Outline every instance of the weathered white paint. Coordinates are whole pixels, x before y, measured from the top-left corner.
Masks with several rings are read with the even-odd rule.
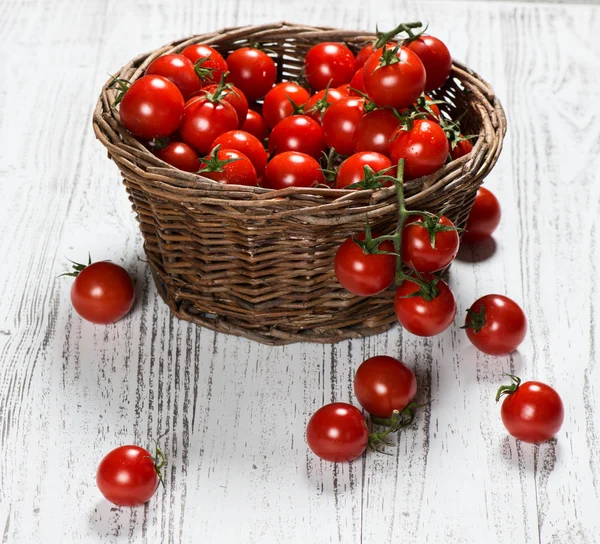
[[[600,249],[594,222],[600,213],[600,142],[598,89],[600,85],[600,7],[594,6],[352,1],[180,1],[54,0],[50,2],[9,0],[0,4],[2,79],[0,98],[1,197],[0,208],[0,533],[2,544],[106,542],[323,543],[595,543],[600,529],[600,416],[598,410],[598,290],[595,279]],[[108,161],[90,126],[92,108],[105,77],[135,55],[182,36],[230,25],[286,19],[307,23],[369,28],[415,18],[429,19],[432,31],[448,43],[454,54],[492,81],[507,110],[509,129],[504,152],[488,183],[502,200],[504,216],[493,255],[481,261],[490,248],[464,252],[451,274],[461,316],[448,332],[431,340],[421,340],[397,328],[381,336],[329,346],[301,345],[273,348],[217,334],[171,318],[150,280],[135,223],[115,166]],[[315,408],[333,400],[350,400],[352,371],[367,355],[397,355],[418,372],[419,400],[432,400],[388,456],[372,455],[338,467],[317,460],[303,442],[306,421]],[[537,447],[517,443],[505,434],[492,396],[505,371],[554,383],[566,402],[566,420],[557,441]],[[94,258],[121,261],[135,277],[138,300],[132,314],[114,326],[101,327],[80,321],[69,303],[70,279],[55,277],[67,267],[65,256],[84,260],[89,249]],[[145,508],[117,510],[102,499],[95,485],[95,470],[102,455],[121,443],[145,443],[166,433],[161,442],[169,458],[165,487]],[[518,355],[497,359],[476,353],[458,327],[464,311],[476,297],[489,292],[504,292],[522,303],[530,319],[530,333]]]

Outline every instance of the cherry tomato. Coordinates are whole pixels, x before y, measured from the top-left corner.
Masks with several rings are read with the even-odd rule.
[[[194,65],[196,72],[204,85],[215,84],[219,82],[223,73],[227,72],[227,64],[222,56],[217,50],[210,46],[202,44],[197,44],[186,47],[181,54],[189,59]]]
[[[504,394],[508,394],[502,403],[501,415],[504,426],[511,435],[524,442],[533,443],[540,443],[551,439],[560,431],[564,418],[564,406],[559,394],[551,387],[545,383],[534,381],[529,381],[521,384],[519,378],[511,376],[514,385],[501,387],[498,393],[497,400]]]
[[[224,133],[238,128],[238,119],[236,111],[231,104],[223,100],[214,102],[205,97],[201,97],[196,101],[189,104],[185,109],[179,132],[182,140],[202,155],[206,155],[212,149],[212,144],[217,137]]]
[[[436,272],[448,266],[455,258],[459,248],[459,238],[457,230],[446,230],[454,228],[454,224],[446,216],[442,216],[439,220],[418,215],[412,215],[406,220],[402,235],[402,255],[404,265],[421,272]],[[430,232],[434,232],[433,244]]]
[[[335,89],[341,93],[343,97],[349,97],[351,92],[350,85],[351,84],[347,83],[336,88]]]
[[[290,187],[310,187],[324,183],[324,178],[319,163],[311,156],[301,153],[289,151],[278,154],[268,162],[263,179],[263,186],[267,188],[276,189],[282,189]]]
[[[369,57],[374,51],[373,43],[370,43],[361,49],[356,56],[354,69],[355,67],[355,72],[356,71],[363,67]],[[386,45],[388,48],[393,49],[398,44],[395,42],[388,42]]]
[[[387,174],[392,175],[392,173],[387,169],[391,169],[392,163],[389,158],[379,153],[373,152],[360,152],[352,155],[341,164],[338,170],[335,184],[335,188],[340,189],[359,182],[364,179],[365,175],[364,170],[364,166],[369,166],[375,173],[388,170]]]
[[[248,102],[243,92],[232,84],[228,84],[224,90],[222,96],[222,100],[231,104],[234,108],[238,117],[239,126],[243,125],[246,119],[248,112]],[[213,93],[218,89],[218,84],[211,84],[202,89],[201,94]]]
[[[338,282],[349,292],[358,296],[372,296],[385,290],[394,282],[396,259],[394,255],[380,254],[366,254],[354,239],[365,240],[365,232],[349,238],[342,243],[338,249],[334,261],[334,269]],[[379,251],[394,252],[394,247],[392,241],[384,241],[379,246]],[[374,239],[377,234],[373,234]]]
[[[409,44],[408,48],[416,54],[422,62],[425,68],[426,76],[425,91],[430,91],[441,87],[449,77],[452,65],[452,59],[449,51],[445,44],[440,40],[432,36],[422,35]]]
[[[433,121],[439,124],[441,116],[440,110],[437,104],[431,102],[434,102],[432,98],[426,95],[421,96],[413,105],[418,111],[426,114],[428,120]],[[421,105],[423,97],[432,113],[429,112],[425,107]],[[408,113],[408,110],[404,110],[400,113],[404,114]]]
[[[249,133],[253,135],[257,138],[262,142],[268,137],[269,132],[269,128],[261,115],[255,111],[251,110],[248,110],[247,116],[243,126],[242,125],[242,130]]]
[[[262,108],[262,114],[268,126],[271,128],[275,127],[279,122],[297,112],[295,106],[300,107],[306,104],[310,96],[307,90],[293,82],[283,82],[274,86],[265,96]]]
[[[307,53],[305,59],[305,74],[309,84],[314,90],[318,91],[326,88],[328,84],[332,87],[337,87],[343,84],[350,82],[354,73],[354,65],[355,59],[353,54],[348,47],[341,43],[329,42],[323,42],[311,47]]]
[[[527,330],[527,320],[525,314],[518,304],[506,296],[493,294],[481,297],[468,310],[465,327],[468,338],[476,348],[490,355],[506,355],[516,350],[525,338]]]
[[[423,296],[412,296],[404,298],[420,290],[418,285],[409,280],[405,280],[397,290],[394,305],[396,315],[403,328],[416,335],[426,337],[439,334],[449,327],[453,320],[456,312],[456,303],[453,293],[443,280],[439,280],[436,284],[439,294],[428,302]],[[422,274],[423,280],[432,281],[434,277],[429,274]]]
[[[451,156],[453,160],[458,159],[470,153],[473,148],[473,144],[468,140],[461,140],[456,143],[455,147],[451,151]]]
[[[501,210],[499,202],[493,193],[484,187],[480,187],[477,192],[473,206],[468,217],[464,234],[463,232],[462,241],[468,243],[475,243],[483,240],[489,238],[496,229],[501,219]]]
[[[377,109],[364,115],[356,127],[353,138],[354,142],[354,147],[356,151],[373,151],[385,155],[389,155],[389,142],[394,132],[398,129],[400,122],[394,113],[391,109]]]
[[[157,152],[157,156],[162,160],[181,170],[191,172],[197,172],[199,168],[198,155],[191,147],[184,143],[180,142],[172,142]]]
[[[267,159],[267,154],[261,142],[254,136],[241,130],[234,130],[225,133],[216,138],[212,145],[213,149],[218,145],[223,149],[231,149],[236,150],[244,154],[252,163],[255,169],[257,176],[262,176],[266,167]]]
[[[320,123],[326,110],[328,109],[330,105],[340,100],[346,96],[341,91],[336,88],[332,88],[328,89],[324,89],[316,93],[309,99],[304,108],[305,114]]]
[[[224,184],[231,184],[247,186],[256,186],[258,182],[256,171],[251,161],[242,153],[234,149],[225,149],[219,148],[212,151],[210,156],[201,165],[201,174],[206,177]]]
[[[276,66],[274,61],[264,52],[254,48],[244,47],[234,51],[227,57],[227,64],[230,73],[228,79],[236,86],[241,89],[246,96],[248,100],[253,101],[264,97],[274,84],[276,79]]]
[[[361,96],[365,94],[364,82],[363,75],[363,70],[361,67],[354,75],[350,83],[350,94],[353,96]]]
[[[160,467],[148,451],[140,447],[132,445],[115,448],[103,458],[98,468],[96,479],[97,485],[103,496],[109,501],[119,506],[138,506],[147,502],[154,494],[159,484],[159,473]]]
[[[301,115],[296,115],[286,118],[276,125],[271,132],[268,143],[269,152],[273,155],[288,151],[294,151],[312,156],[316,159],[320,158],[325,147],[321,125],[316,121],[307,116]]]
[[[349,97],[340,100],[331,105],[326,111],[322,121],[323,133],[326,144],[330,147],[332,147],[340,154],[348,156],[354,153],[354,133],[357,126],[365,113],[365,98]]]
[[[184,108],[184,101],[181,92],[170,80],[158,75],[147,75],[134,82],[125,94],[120,104],[120,117],[125,128],[135,135],[149,140],[168,136],[177,130],[182,119]]]
[[[86,265],[75,265],[75,272],[68,274],[76,276],[71,288],[70,296],[74,308],[81,317],[93,323],[100,324],[110,324],[124,317],[132,308],[135,296],[133,283],[130,276],[123,267],[108,261],[102,261]]]
[[[412,127],[409,131],[401,127],[392,135],[389,146],[389,155],[394,163],[398,163],[401,158],[405,159],[404,172],[404,180],[410,180],[434,173],[445,164],[449,150],[449,145],[445,132],[436,122],[417,119],[413,123]]]
[[[308,445],[315,455],[327,461],[336,462],[348,462],[360,456],[367,448],[369,434],[363,414],[355,407],[346,403],[337,402],[323,406],[312,416],[307,425],[306,434]]]
[[[424,91],[426,75],[424,66],[415,53],[403,46],[395,54],[400,61],[385,65],[381,64],[384,47],[376,51],[367,59],[363,69],[364,86],[369,98],[379,106],[388,106],[398,109],[408,108]],[[394,50],[386,47],[387,55],[393,55]]]
[[[394,410],[402,411],[412,400],[416,394],[417,384],[415,376],[411,369],[397,359],[387,356],[375,356],[366,360],[358,367],[354,379],[354,389],[357,400],[366,411],[372,415],[381,418],[391,418]]]
[[[199,91],[202,86],[201,82],[194,69],[193,63],[186,56],[175,54],[169,54],[157,58],[146,68],[146,75],[159,75],[168,79],[177,86],[185,100],[193,93]]]

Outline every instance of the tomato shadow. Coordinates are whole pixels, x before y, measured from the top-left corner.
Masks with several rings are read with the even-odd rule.
[[[506,464],[511,465],[520,470],[525,467],[528,472],[534,473],[540,469],[535,466],[541,463],[544,471],[551,472],[560,454],[561,446],[560,441],[555,437],[545,443],[539,444],[532,444],[520,441],[507,434],[498,442],[498,448],[500,456]]]
[[[483,262],[491,258],[497,252],[497,244],[493,237],[490,237],[485,240],[473,244],[461,243],[456,259],[462,262],[471,263],[476,263]]]
[[[518,350],[508,355],[502,356],[498,356],[488,355],[480,351],[467,341],[460,349],[460,353],[461,359],[464,364],[465,376],[466,381],[475,381],[487,384],[498,384],[499,387],[507,378],[504,374],[510,374],[521,375],[523,371],[524,367],[523,357]],[[471,372],[473,368],[477,369],[476,373]]]
[[[141,535],[144,518],[146,518],[148,505],[133,508],[127,507],[119,507],[101,498],[96,504],[91,507],[88,517],[88,525],[93,531],[93,533],[104,538],[111,542],[130,542],[137,539]]]

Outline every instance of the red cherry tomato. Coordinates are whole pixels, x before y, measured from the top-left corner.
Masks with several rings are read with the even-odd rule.
[[[429,301],[421,296],[407,296],[420,291],[419,286],[411,281],[405,280],[397,290],[394,305],[396,315],[403,328],[415,335],[427,337],[439,334],[449,327],[453,320],[456,312],[456,303],[453,293],[443,280],[439,280],[435,287],[440,291],[436,297]],[[423,280],[430,281],[434,278],[429,274],[423,274]]]
[[[271,132],[268,143],[269,152],[274,155],[287,151],[294,151],[312,156],[316,159],[320,158],[325,148],[325,143],[323,139],[323,132],[320,124],[316,121],[307,116],[301,115],[295,115],[286,118],[276,125]]]
[[[483,240],[489,238],[496,229],[501,219],[501,210],[499,202],[493,193],[484,187],[479,187],[475,200],[470,212],[462,238],[462,242],[471,243],[475,243]]]
[[[223,100],[214,102],[205,97],[200,97],[197,101],[188,104],[185,109],[179,132],[182,140],[202,155],[206,155],[212,149],[212,144],[217,137],[224,133],[238,128],[238,119],[236,111],[231,104]]]
[[[242,126],[246,119],[248,111],[248,102],[242,91],[233,85],[229,84],[224,90],[222,96],[222,100],[231,104],[234,108],[238,117],[239,126]],[[207,93],[213,93],[218,89],[218,84],[211,84],[202,89],[200,96]]]
[[[357,126],[361,120],[364,114],[365,102],[364,98],[352,97],[348,97],[340,100],[331,105],[326,111],[322,121],[323,133],[327,146],[332,147],[340,154],[348,156],[354,153],[354,133]]]
[[[341,93],[343,97],[349,97],[351,92],[349,83],[347,83],[336,88],[336,90],[340,92]]]
[[[340,189],[359,182],[364,179],[365,175],[364,170],[364,166],[369,166],[375,173],[387,170],[386,174],[393,175],[390,171],[392,166],[390,159],[380,153],[372,152],[360,152],[352,155],[341,164],[338,170],[335,184],[335,188]]]
[[[426,108],[420,105],[421,97],[413,105],[418,111],[426,114],[428,120],[433,121],[439,124],[441,116],[440,110],[437,104],[433,103],[433,99],[427,95],[423,95],[424,98],[429,108],[433,114],[429,112]],[[400,113],[404,114],[408,113],[408,110],[404,110]]]
[[[397,359],[387,356],[376,356],[366,360],[358,367],[354,379],[354,389],[357,400],[366,411],[372,415],[381,418],[391,418],[394,410],[401,412],[413,399],[417,391],[417,384],[415,376],[411,369]]]
[[[134,286],[130,276],[123,267],[108,261],[103,261],[90,264],[86,266],[78,265],[75,280],[72,285],[70,294],[73,307],[80,316],[88,321],[98,324],[110,324],[124,317],[132,308],[135,296]]]
[[[305,114],[320,123],[326,110],[328,109],[330,105],[340,100],[346,96],[339,90],[335,88],[320,90],[310,98],[306,104],[304,110]]]
[[[550,386],[542,382],[530,381],[521,384],[519,378],[511,376],[514,385],[501,387],[498,393],[497,401],[503,393],[507,395],[502,404],[501,415],[504,426],[511,435],[524,442],[533,443],[540,443],[552,439],[559,431],[564,420],[564,406],[559,394]]]
[[[261,115],[255,111],[251,110],[248,110],[247,116],[243,126],[242,125],[242,130],[249,133],[253,135],[257,138],[262,142],[268,137],[269,132],[269,128]]]
[[[398,109],[403,109],[409,107],[423,93],[426,79],[425,68],[415,53],[404,47],[400,47],[396,54],[400,61],[386,65],[380,64],[384,48],[375,51],[367,60],[363,69],[364,86],[370,99],[379,106],[388,106]],[[389,49],[389,54],[393,54],[393,49]]]
[[[461,140],[456,143],[455,147],[451,151],[451,156],[454,161],[470,153],[473,148],[473,144],[468,140]]]
[[[364,418],[360,410],[350,404],[338,402],[326,405],[321,408],[312,416],[307,425],[306,436],[308,444],[313,453],[324,460],[334,462],[348,462],[362,455],[368,445],[368,429]]]
[[[323,175],[319,163],[312,157],[303,153],[293,152],[285,152],[277,155],[271,159],[267,165],[263,179],[263,186],[267,188],[276,189],[282,189],[290,187],[310,187],[324,183]]]
[[[212,151],[210,157],[206,159],[201,165],[201,174],[206,177],[224,184],[230,184],[248,186],[256,186],[258,182],[256,171],[251,161],[242,153],[233,149],[223,149],[219,148]]]
[[[268,91],[264,99],[262,110],[262,114],[268,126],[271,128],[275,127],[279,122],[297,112],[294,107],[300,107],[306,104],[310,96],[307,90],[293,82],[283,82],[276,85]]]
[[[180,142],[172,142],[157,152],[158,157],[165,162],[181,170],[191,172],[197,172],[199,168],[198,155],[191,147],[184,143]]]
[[[373,43],[370,43],[361,49],[357,55],[355,61],[355,71],[356,71],[363,67],[369,57],[374,51]],[[385,45],[389,48],[393,49],[398,44],[395,42],[389,42]]]
[[[361,69],[354,74],[350,83],[350,94],[353,96],[363,96],[366,92],[364,87],[363,70]]]
[[[448,266],[455,258],[459,248],[459,238],[457,230],[444,230],[455,226],[446,216],[442,216],[439,221],[419,215],[412,215],[406,220],[402,235],[402,255],[404,265],[421,272],[436,272]],[[434,233],[433,246],[430,232]]]
[[[354,56],[348,47],[341,43],[329,42],[322,42],[312,47],[307,53],[305,59],[305,74],[309,84],[314,90],[318,91],[326,88],[328,84],[332,87],[337,87],[343,84],[350,82],[354,73]]]
[[[356,151],[373,151],[385,155],[389,155],[389,142],[394,132],[398,129],[400,122],[394,113],[391,109],[377,109],[364,115],[356,127],[354,134],[354,146]]]
[[[468,311],[465,325],[467,336],[474,346],[485,353],[493,355],[506,355],[516,350],[525,338],[527,330],[527,320],[525,314],[518,304],[506,296],[492,294],[480,298],[472,305]]]
[[[385,290],[394,282],[396,259],[394,255],[380,254],[366,254],[354,239],[365,240],[365,232],[349,238],[342,243],[338,249],[334,261],[334,269],[338,282],[349,292],[358,296],[372,296]],[[385,241],[379,245],[380,251],[394,252],[394,247],[392,241]],[[378,236],[373,233],[373,237]]]
[[[98,468],[96,479],[97,485],[103,496],[109,501],[119,506],[138,506],[147,502],[154,495],[159,483],[159,468],[150,453],[145,449],[132,445],[117,447],[103,458]]]
[[[146,75],[159,75],[168,79],[177,86],[184,98],[186,101],[190,95],[200,90],[202,86],[201,82],[194,69],[193,63],[186,56],[175,54],[169,54],[157,58],[146,68]]]
[[[217,50],[210,46],[202,44],[197,44],[186,47],[181,54],[189,59],[194,65],[196,72],[204,85],[216,84],[220,81],[222,74],[227,71],[227,64],[222,56]]]
[[[440,40],[432,36],[422,35],[408,45],[408,48],[416,54],[420,59],[425,67],[426,75],[425,91],[431,91],[442,86],[448,78],[450,74],[452,65],[452,59],[449,51],[445,44]]]
[[[253,101],[257,100],[265,96],[272,87],[276,79],[276,66],[274,61],[264,52],[254,48],[244,47],[234,51],[227,57],[227,64],[230,73],[228,77],[229,81],[242,90],[248,100]]]
[[[400,127],[392,136],[389,147],[389,153],[393,163],[398,163],[401,158],[405,159],[404,172],[404,180],[410,180],[434,173],[445,164],[449,150],[449,144],[444,130],[436,123],[432,121],[419,119],[414,121],[410,131]]]
[[[149,75],[141,78],[134,82],[125,94],[120,104],[120,117],[125,128],[135,135],[149,140],[168,136],[177,130],[181,121],[184,110],[184,101],[181,92],[170,80],[158,75]]]
[[[223,149],[231,149],[236,150],[244,154],[252,163],[255,169],[257,176],[262,176],[266,167],[267,159],[267,154],[261,142],[254,136],[241,130],[234,130],[225,133],[216,138],[212,145],[213,149],[218,145]]]

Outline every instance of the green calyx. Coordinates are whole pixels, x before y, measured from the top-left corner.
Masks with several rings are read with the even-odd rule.
[[[416,284],[419,288],[419,290],[400,298],[411,298],[420,297],[429,302],[434,299],[440,294],[436,284],[440,281],[440,277],[435,277],[430,281],[425,280],[418,271],[414,270],[415,276],[406,276],[405,280]]]
[[[411,22],[409,23],[401,23],[393,29],[387,32],[381,32],[376,26],[376,38],[373,44],[373,48],[376,49],[383,47],[387,43],[395,38],[399,33],[406,32],[409,36],[414,35],[412,30],[422,27],[424,25],[420,22]]]
[[[500,400],[502,396],[506,395],[510,395],[514,393],[518,388],[520,386],[521,382],[520,378],[514,375],[506,374],[506,376],[510,377],[513,382],[509,385],[505,385],[501,386],[498,390],[495,399],[497,403]]]
[[[194,70],[199,78],[203,82],[207,79],[212,78],[213,73],[215,69],[203,65],[211,58],[210,54],[208,57],[199,58],[194,64]]]
[[[346,187],[348,189],[376,189],[384,187],[386,182],[394,182],[394,177],[385,174],[385,172],[396,167],[394,165],[378,172],[376,172],[368,165],[364,165],[363,168],[364,175],[363,179]]]
[[[319,117],[321,121],[325,112],[331,105],[328,100],[328,96],[331,79],[325,88],[323,97],[316,101],[314,105],[310,109],[305,112],[311,114],[317,114]],[[295,103],[288,98],[293,105],[296,106]]]
[[[112,75],[113,79],[108,86],[108,88],[117,88],[117,93],[115,99],[112,105],[115,107],[120,104],[126,93],[129,89],[131,87],[131,83],[127,80],[113,76]]]
[[[223,72],[221,76],[219,83],[213,93],[204,92],[206,99],[213,103],[217,103],[222,101],[227,90],[232,91],[233,87],[231,84],[226,84],[226,79],[229,73],[230,72]]]
[[[387,419],[371,416],[371,420],[374,424],[388,427],[384,431],[371,433],[368,439],[369,448],[380,453],[385,453],[378,449],[379,444],[389,446],[394,445],[386,438],[392,433],[396,433],[401,429],[411,425],[415,417],[415,413],[417,409],[425,406],[425,404],[419,404],[411,402],[402,411],[394,410],[391,418]]]
[[[438,232],[457,231],[461,231],[464,229],[460,229],[454,226],[444,225],[440,223],[444,212],[437,215],[423,215],[421,222],[411,223],[407,225],[416,224],[426,229],[429,235],[431,247],[435,249],[436,236]]]
[[[84,264],[78,263],[69,259],[66,259],[71,262],[73,266],[72,265],[73,270],[70,272],[66,272],[57,276],[59,277],[68,276],[72,277],[76,277],[88,266],[92,264],[91,257],[88,253],[88,264]]]
[[[364,254],[377,254],[396,255],[396,253],[392,252],[383,251],[379,249],[380,244],[384,242],[384,241],[393,240],[394,235],[386,235],[375,238],[373,238],[370,224],[367,217],[365,228],[365,239],[361,240],[356,237],[352,240],[362,249]]]
[[[204,166],[197,173],[208,172],[224,172],[224,166],[235,161],[239,160],[238,158],[226,159],[219,159],[218,154],[220,147],[220,143],[212,150],[210,154],[204,160]]]
[[[486,313],[485,306],[482,306],[479,312],[476,312],[470,308],[467,311],[467,319],[464,326],[461,327],[461,329],[472,329],[476,334],[480,332],[482,328],[486,325]]]

